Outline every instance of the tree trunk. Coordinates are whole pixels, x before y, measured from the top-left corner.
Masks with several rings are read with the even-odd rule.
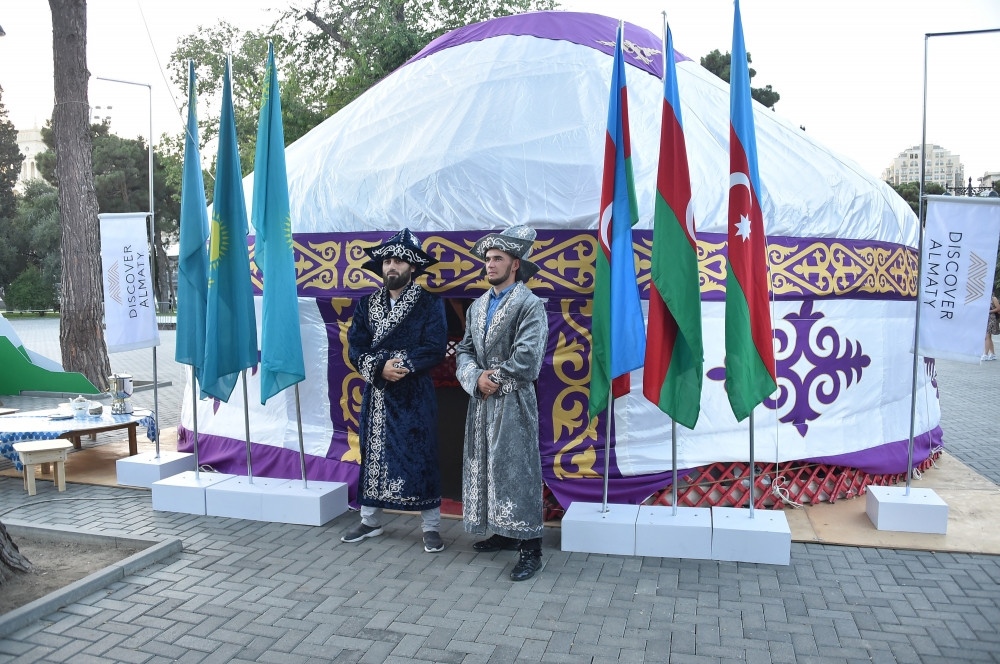
[[[61,251],[62,275],[60,338],[63,367],[69,371],[78,371],[102,391],[108,388],[107,377],[111,373],[102,323],[103,310],[98,211],[92,168],[92,146],[89,128],[88,72],[86,62],[86,0],[49,0],[52,17],[53,37],[55,105],[53,115],[60,218],[62,233]]]
[[[156,269],[156,290],[158,303],[162,306],[168,305],[173,299],[173,289],[172,280],[170,276],[169,261],[162,240],[162,233],[158,227],[154,235],[154,242]]]
[[[29,572],[33,569],[31,563],[19,552],[18,548],[9,535],[2,523],[0,523],[0,586],[4,585],[7,579],[17,572]]]

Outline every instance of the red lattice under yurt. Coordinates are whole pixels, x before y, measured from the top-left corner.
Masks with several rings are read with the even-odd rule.
[[[755,508],[775,509],[854,498],[864,494],[868,485],[885,486],[905,482],[906,473],[888,474],[872,474],[854,468],[818,463],[791,462],[777,463],[777,474],[775,463],[757,463],[755,471]],[[745,462],[717,463],[691,470],[681,477],[678,489],[678,505],[689,507],[744,507],[748,505],[749,489],[749,464]],[[561,519],[564,510],[546,486],[544,493],[545,520],[550,521]],[[672,490],[668,487],[646,499],[645,504],[658,505],[671,505]],[[942,450],[936,450],[923,462],[915,466],[916,472],[922,472],[933,465]]]

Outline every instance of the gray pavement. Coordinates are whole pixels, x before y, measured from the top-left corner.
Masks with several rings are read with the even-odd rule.
[[[474,554],[458,520],[445,520],[442,533],[448,547],[440,554],[426,554],[420,545],[420,519],[403,515],[390,516],[384,536],[353,544],[340,543],[339,535],[357,519],[349,513],[320,528],[152,511],[146,491],[74,485],[64,495],[42,482],[37,496],[28,498],[17,479],[0,478],[0,514],[23,521],[184,540],[183,553],[128,576],[0,641],[0,662],[380,662],[677,662],[681,663],[1000,662],[1000,556],[955,554],[793,543],[790,566],[616,556],[560,552],[558,528],[545,531],[546,568],[530,582],[513,583],[507,578],[512,554]],[[1000,394],[1000,361],[971,366],[940,362],[938,374],[947,450],[995,482],[1000,483],[996,425]],[[164,333],[158,360],[160,377],[173,383],[160,391],[161,427],[176,424],[183,373],[173,362],[172,333]],[[151,365],[148,350],[144,358],[112,365],[144,380],[143,363]],[[33,338],[16,326],[29,346],[38,351]]]

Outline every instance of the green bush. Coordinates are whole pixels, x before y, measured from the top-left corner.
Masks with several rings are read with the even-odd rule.
[[[14,280],[6,291],[6,305],[13,310],[42,310],[52,308],[55,298],[55,290],[52,284],[46,281],[40,269],[36,266],[29,266]]]

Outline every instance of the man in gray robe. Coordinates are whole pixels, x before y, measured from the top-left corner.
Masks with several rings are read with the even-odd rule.
[[[469,532],[484,536],[489,529],[495,534],[473,545],[477,552],[519,549],[519,559],[509,576],[516,581],[527,580],[542,568],[542,484],[539,438],[538,408],[534,382],[538,377],[546,352],[548,322],[542,301],[523,284],[539,270],[528,258],[536,232],[523,225],[483,237],[471,251],[487,263],[484,271],[492,288],[473,302],[467,313],[465,336],[456,349],[456,375],[463,388],[471,397],[467,414],[464,445],[463,500],[464,528]]]

